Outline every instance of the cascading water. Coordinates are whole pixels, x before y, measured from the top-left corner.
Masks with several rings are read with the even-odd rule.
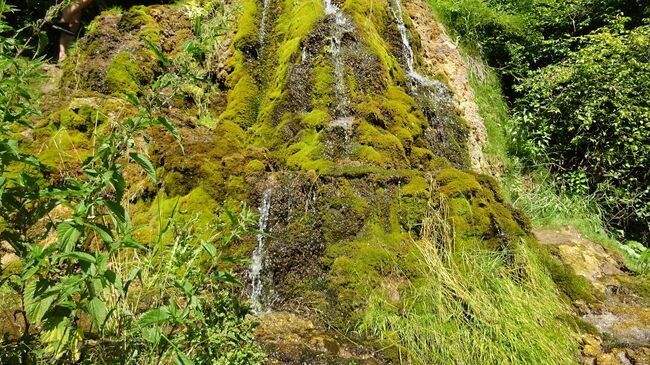
[[[325,16],[334,16],[334,25],[331,40],[331,51],[334,62],[335,80],[335,91],[337,104],[333,109],[336,118],[329,126],[343,128],[345,132],[345,139],[346,145],[349,144],[354,119],[350,114],[350,99],[347,91],[345,79],[345,66],[342,53],[342,42],[344,33],[350,31],[352,26],[350,22],[341,11],[339,7],[333,4],[331,0],[324,0]]]
[[[401,36],[403,47],[403,52],[407,67],[407,70],[410,76],[417,74],[415,70],[415,59],[413,50],[407,33],[407,29],[403,19],[403,13],[400,0],[391,0],[395,2],[395,6],[390,6],[390,9],[393,15],[396,20],[397,26]]]
[[[251,293],[250,297],[252,305],[252,309],[254,313],[261,313],[264,309],[262,301],[263,287],[263,282],[261,273],[264,268],[264,262],[266,254],[265,243],[266,238],[264,234],[260,233],[257,236],[257,246],[253,253],[250,275],[251,287]],[[261,232],[265,231],[267,227],[270,213],[272,190],[268,189],[263,193],[262,203],[259,209],[260,213],[259,224],[258,230]]]
[[[449,92],[443,83],[436,80],[432,80],[421,74],[415,69],[415,58],[412,45],[408,36],[408,31],[404,19],[401,0],[389,0],[389,7],[394,17],[401,36],[403,55],[407,69],[407,73],[412,85],[413,93],[420,94],[425,94],[427,98],[432,104],[438,108],[450,102],[450,97]]]
[[[261,43],[263,43],[265,39],[266,33],[266,23],[268,15],[269,6],[270,0],[264,0],[263,5],[262,17],[260,25],[259,34],[259,38]]]

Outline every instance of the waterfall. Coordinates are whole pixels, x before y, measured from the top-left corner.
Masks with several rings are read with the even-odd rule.
[[[254,313],[259,313],[263,311],[263,305],[261,301],[263,292],[263,283],[261,273],[264,267],[264,260],[266,255],[265,244],[266,237],[263,233],[257,234],[257,246],[253,253],[250,277],[252,289],[250,297],[252,305],[252,309]],[[263,193],[262,203],[259,209],[260,214],[258,231],[263,232],[266,230],[269,218],[271,203],[272,189],[268,189]]]
[[[401,3],[401,0],[389,0],[389,7],[394,18],[401,36],[403,55],[406,65],[407,75],[411,83],[412,91],[410,92],[421,95],[427,99],[435,108],[439,110],[451,101],[451,96],[448,90],[443,83],[437,80],[433,80],[419,73],[415,68],[415,58],[413,48],[408,35],[408,31],[404,21],[404,16]]]
[[[415,59],[413,49],[411,45],[410,41],[408,37],[407,30],[403,17],[403,13],[401,5],[401,0],[393,0],[395,3],[395,7],[391,6],[390,5],[390,9],[396,21],[402,40],[404,57],[406,61],[407,69],[410,76],[417,75],[417,73],[415,70]]]
[[[266,24],[268,13],[269,4],[270,0],[264,0],[263,5],[262,17],[260,25],[259,34],[259,38],[261,43],[263,43],[265,39],[266,33]]]
[[[331,41],[331,51],[334,63],[336,86],[335,88],[338,105],[334,110],[337,114],[336,117],[347,117],[350,105],[350,100],[346,89],[345,74],[345,65],[341,54],[342,46],[342,40],[344,33],[350,29],[351,24],[341,11],[338,6],[334,5],[330,0],[324,0],[325,16],[334,16],[335,21]]]

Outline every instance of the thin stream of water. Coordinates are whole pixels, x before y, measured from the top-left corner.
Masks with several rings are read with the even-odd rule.
[[[350,105],[350,100],[346,89],[345,76],[345,67],[343,58],[341,53],[342,47],[342,42],[343,34],[349,29],[351,24],[341,11],[338,6],[334,5],[330,0],[324,0],[325,16],[334,16],[335,22],[331,42],[331,50],[334,61],[334,66],[336,85],[336,93],[338,105],[335,109],[338,113],[337,117],[347,117]]]
[[[266,250],[265,246],[266,236],[261,233],[257,235],[257,246],[253,253],[250,275],[250,279],[252,288],[250,297],[252,305],[252,309],[254,313],[261,313],[264,309],[262,299],[264,285],[261,274],[264,267],[264,262],[266,254]],[[258,231],[262,232],[266,231],[269,219],[271,206],[272,189],[267,189],[263,195],[261,207],[259,208],[260,214]]]
[[[270,0],[264,0],[263,5],[262,19],[261,20],[259,32],[259,38],[261,43],[263,43],[265,39],[266,35],[266,25],[268,14]]]

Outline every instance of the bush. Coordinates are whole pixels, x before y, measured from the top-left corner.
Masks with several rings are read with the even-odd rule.
[[[532,163],[550,163],[552,167],[574,191],[581,193],[593,191],[606,208],[610,222],[619,227],[627,227],[628,233],[635,237],[646,237],[650,232],[650,170],[650,84],[650,59],[647,54],[650,44],[650,25],[641,26],[628,31],[620,18],[617,22],[583,38],[584,48],[570,53],[565,61],[534,72],[517,87],[523,96],[516,102],[515,152]]]

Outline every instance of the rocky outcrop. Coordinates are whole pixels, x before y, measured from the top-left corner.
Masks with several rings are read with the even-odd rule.
[[[462,117],[467,121],[470,128],[468,143],[472,169],[485,173],[492,173],[483,155],[483,149],[487,141],[487,132],[474,96],[474,92],[469,83],[469,71],[458,46],[448,35],[443,25],[434,18],[431,6],[426,0],[413,0],[405,2],[405,6],[421,45],[423,54],[421,61],[424,67],[432,74],[442,74],[446,80]]]
[[[646,278],[633,275],[626,270],[622,257],[615,252],[585,238],[575,228],[566,226],[555,230],[549,229],[536,231],[535,235],[551,252],[578,275],[586,279],[591,285],[590,289],[594,292],[596,300],[577,300],[573,302],[576,315],[587,324],[582,339],[583,364],[612,364],[621,365],[650,363],[650,285]]]

